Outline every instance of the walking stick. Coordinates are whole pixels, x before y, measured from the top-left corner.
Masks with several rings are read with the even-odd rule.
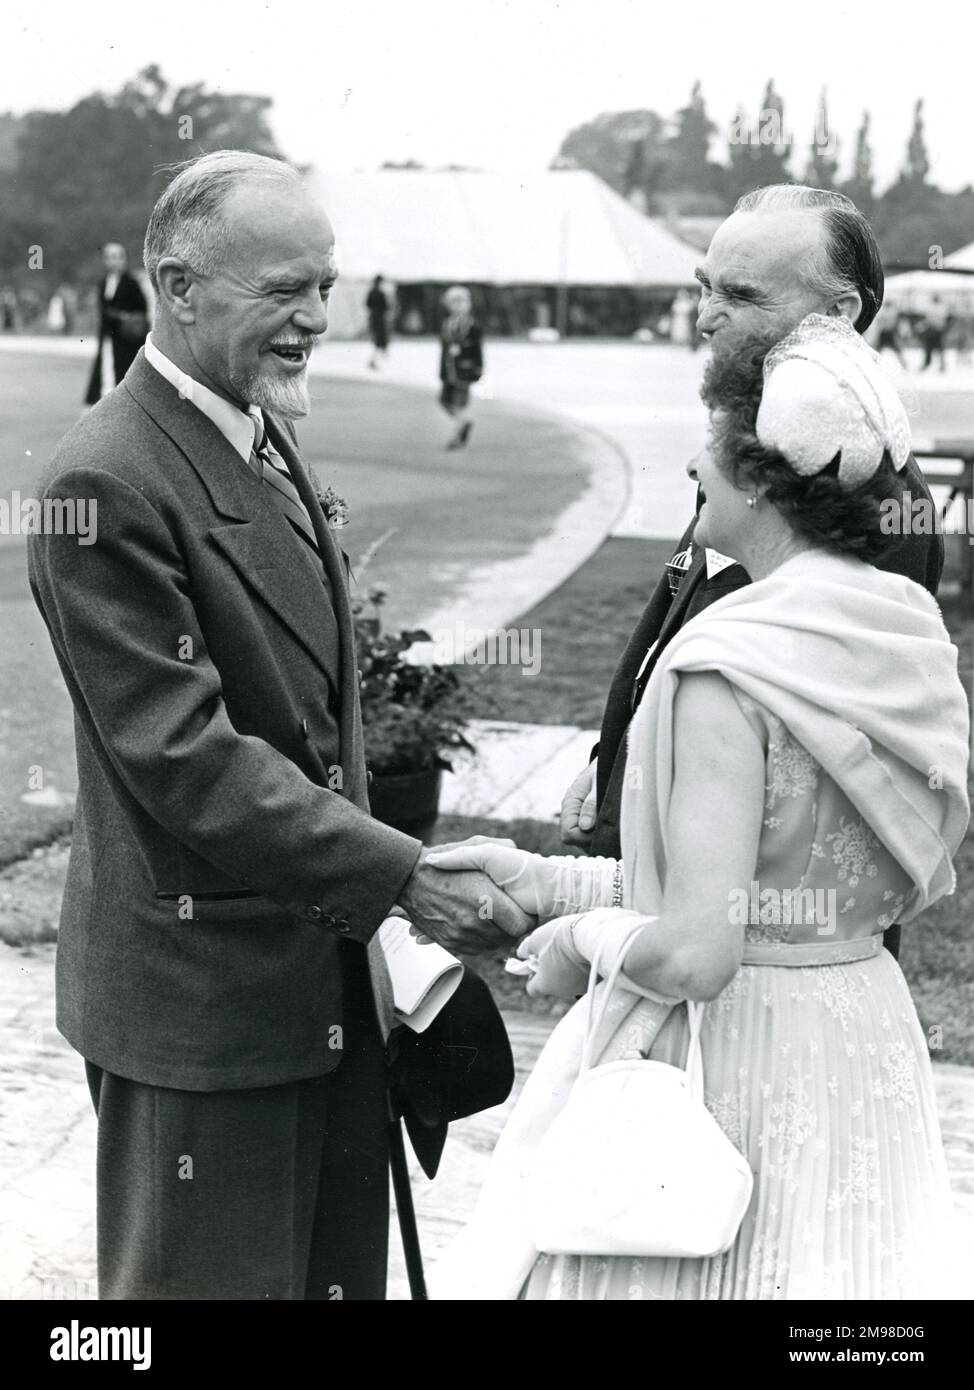
[[[400,1118],[391,1118],[389,1125],[389,1158],[398,1218],[411,1296],[412,1300],[428,1300],[416,1218],[409,1176],[401,1122]]]

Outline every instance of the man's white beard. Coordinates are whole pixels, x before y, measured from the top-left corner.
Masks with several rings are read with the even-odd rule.
[[[289,419],[302,418],[310,413],[310,400],[306,367],[301,373],[284,377],[257,372],[248,377],[241,385],[240,393],[247,402],[271,413]]]

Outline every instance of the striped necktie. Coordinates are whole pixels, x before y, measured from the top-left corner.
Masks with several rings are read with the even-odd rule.
[[[271,450],[261,416],[251,413],[255,436],[251,463],[267,488],[275,504],[299,534],[318,552],[318,544],[310,517],[305,507],[283,460]]]

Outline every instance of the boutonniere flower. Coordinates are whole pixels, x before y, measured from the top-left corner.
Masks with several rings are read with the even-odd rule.
[[[328,525],[331,529],[340,529],[349,523],[349,510],[347,502],[329,486],[318,494]]]

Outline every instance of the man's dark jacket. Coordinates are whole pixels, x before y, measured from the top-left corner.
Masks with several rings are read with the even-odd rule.
[[[732,563],[708,580],[704,548],[694,547],[692,562],[673,597],[666,573],[658,582],[614,673],[604,712],[597,757],[597,821],[588,849],[591,854],[621,857],[619,818],[626,759],[626,734],[637,705],[662,650],[683,625],[706,607],[751,582],[742,566]],[[875,563],[878,568],[905,575],[936,595],[944,563],[943,536],[911,534],[903,537],[890,536],[888,548]],[[912,494],[930,498],[930,491],[920,469],[911,455],[905,469],[904,482]],[[695,516],[677,546],[678,553],[691,544],[696,521]],[[895,955],[899,939],[898,926],[885,933],[886,945]],[[658,643],[644,670],[639,671],[653,642]]]
[[[97,503],[97,540],[86,546],[70,533],[29,536],[29,577],[74,705],[79,789],[57,956],[57,1022],[71,1045],[108,1072],[152,1085],[192,1091],[270,1086],[322,1075],[341,1061],[335,1031],[343,1023],[339,952],[368,944],[414,867],[421,845],[369,817],[354,641],[345,563],[290,434],[268,417],[268,436],[286,463],[315,527],[320,558],[267,500],[265,488],[216,426],[139,355],[123,383],[69,431],[56,453],[45,497]]]

